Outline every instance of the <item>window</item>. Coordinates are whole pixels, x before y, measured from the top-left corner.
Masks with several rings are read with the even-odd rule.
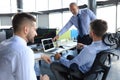
[[[51,13],[53,14],[49,14],[49,28],[55,28],[60,29],[62,26],[62,14],[60,13]]]
[[[120,5],[118,5],[118,11],[117,16],[118,14],[117,19],[117,27],[119,30],[120,32]]]
[[[62,2],[61,1],[63,0],[49,0],[49,10],[58,9],[62,8]]]
[[[77,2],[78,6],[86,4],[87,6],[88,4],[88,0],[77,0]]]
[[[63,8],[68,8],[70,3],[73,2],[78,2],[75,0],[62,0]]]
[[[10,13],[17,12],[17,8],[15,7],[17,7],[16,2],[16,0],[2,0],[0,3],[0,13]]]
[[[10,25],[12,25],[11,21],[11,17],[5,16],[1,16],[0,19],[0,29],[4,28],[8,29],[6,28],[11,28],[12,26]]]
[[[16,0],[10,0],[11,1],[10,6],[11,10],[10,8],[10,12],[15,13],[17,12],[17,4]],[[8,0],[7,0],[7,1],[8,1]]]
[[[23,11],[26,12],[32,12],[33,11],[34,13],[35,9],[35,0],[23,0]]]
[[[72,13],[68,11],[67,12],[63,12],[63,26],[68,22],[72,15]]]
[[[107,0],[95,0],[98,1],[109,1]]]
[[[2,0],[0,3],[0,13],[2,14],[6,13],[4,14],[9,13],[13,13],[17,12],[17,4],[16,0]],[[0,16],[0,29],[6,28],[10,28],[11,26],[11,17],[9,16]]]
[[[43,1],[39,0],[36,0],[36,11],[43,11],[48,10],[48,0],[41,0]],[[56,0],[56,1],[57,1],[58,0]]]
[[[72,16],[72,13],[70,12],[64,12],[63,15],[63,21],[62,19],[63,23],[63,26],[65,26],[68,21],[69,21]],[[69,29],[74,29],[72,28],[76,29],[77,28],[73,27],[74,25]],[[62,28],[62,27],[61,26],[61,28]]]
[[[98,8],[97,11],[97,18],[100,19],[106,20],[108,24],[108,32],[115,32],[116,31],[116,27],[115,22],[116,24],[115,20],[116,22],[116,12],[115,14],[116,10],[116,7],[114,6],[110,6],[108,7]]]

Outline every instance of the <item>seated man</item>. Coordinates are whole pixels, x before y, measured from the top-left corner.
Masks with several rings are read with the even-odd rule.
[[[90,35],[93,40],[92,44],[88,45],[89,46],[84,46],[81,52],[76,57],[71,60],[69,60],[63,57],[58,53],[55,55],[55,59],[59,60],[61,62],[53,62],[50,67],[56,78],[56,80],[68,80],[67,74],[68,76],[69,74],[69,68],[72,63],[76,63],[79,67],[79,68],[81,75],[80,75],[82,79],[82,75],[90,70],[90,68],[91,68],[97,54],[98,53],[103,50],[106,50],[110,48],[110,47],[105,45],[102,41],[102,36],[106,33],[107,29],[107,25],[106,21],[97,19],[90,23]]]

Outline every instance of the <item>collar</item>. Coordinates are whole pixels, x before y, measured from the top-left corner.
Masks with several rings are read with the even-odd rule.
[[[73,15],[75,18],[78,14],[81,15],[81,10],[79,8],[78,13],[77,15]]]
[[[26,45],[27,47],[27,42],[21,37],[17,35],[15,35],[14,34],[13,39],[21,44]]]
[[[100,41],[93,41],[93,45],[94,44],[102,43],[102,40],[98,40]]]
[[[79,8],[78,13],[79,14],[81,14],[81,10]]]

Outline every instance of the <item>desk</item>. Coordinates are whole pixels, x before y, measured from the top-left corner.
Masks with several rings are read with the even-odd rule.
[[[77,43],[77,42],[70,41],[67,41],[63,42],[58,42],[58,46],[59,45],[64,47],[58,52],[60,53],[64,51],[69,50],[75,47],[76,47]],[[34,56],[35,60],[40,60],[40,56],[41,54],[45,54],[49,56],[54,56],[56,54],[48,52],[45,52],[42,50],[38,51],[35,51],[35,52]]]

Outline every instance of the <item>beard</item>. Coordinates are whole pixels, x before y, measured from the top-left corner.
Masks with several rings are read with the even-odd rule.
[[[28,42],[34,43],[34,36],[33,36],[30,34],[29,34],[25,37],[27,37]]]

